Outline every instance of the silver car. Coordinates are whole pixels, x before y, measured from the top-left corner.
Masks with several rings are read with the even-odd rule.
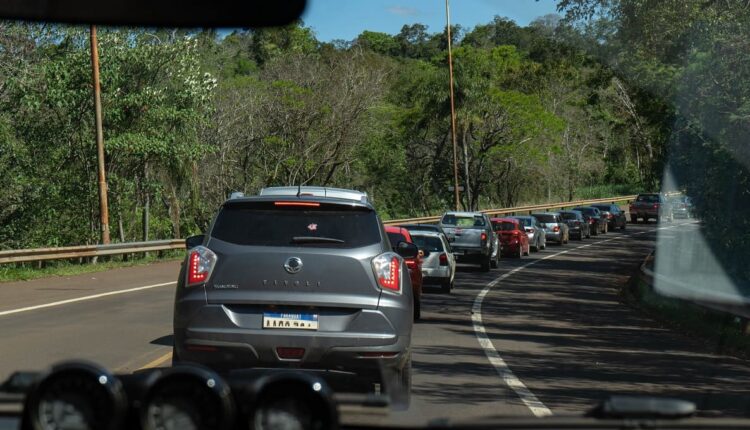
[[[545,231],[534,216],[514,216],[513,218],[517,218],[526,232],[528,237],[531,250],[536,252],[546,248],[546,238]]]
[[[427,284],[440,284],[442,293],[450,293],[454,285],[456,266],[455,258],[452,253],[450,246],[442,233],[419,231],[415,231],[411,233],[412,238],[415,243],[423,253],[422,266],[423,282]]]
[[[223,204],[208,233],[188,240],[189,251],[178,278],[174,310],[174,360],[200,363],[219,370],[254,367],[291,368],[345,372],[374,388],[386,370],[408,388],[411,379],[412,287],[404,258],[414,258],[419,254],[416,245],[403,242],[393,251],[378,215],[363,193],[310,187],[264,190],[261,196],[233,198]]]
[[[531,215],[536,218],[545,233],[545,240],[551,240],[561,245],[568,243],[569,239],[569,227],[565,221],[562,218],[561,214],[557,212],[549,212],[545,213],[536,213]]]

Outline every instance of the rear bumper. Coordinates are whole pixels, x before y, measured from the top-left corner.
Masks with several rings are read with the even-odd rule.
[[[393,312],[406,314],[404,320],[412,318],[411,309],[406,312],[400,309],[380,310],[306,310],[319,313],[319,329],[315,331],[284,329],[263,329],[263,308],[258,306],[229,306],[217,304],[204,304],[197,306],[182,302],[175,307],[174,342],[176,356],[179,361],[196,362],[221,371],[256,367],[321,369],[350,372],[373,378],[380,374],[381,365],[392,368],[400,368],[408,357],[411,337],[411,320],[406,328],[397,329],[387,315]],[[277,348],[304,348],[304,354],[301,359],[284,359],[279,356]],[[368,353],[388,353],[386,358],[362,357]]]
[[[470,248],[456,247],[452,247],[452,248],[457,261],[464,262],[479,262],[491,255],[490,254],[490,250],[486,248]]]
[[[506,255],[510,255],[518,253],[519,249],[522,245],[521,246],[521,242],[517,241],[515,242],[510,242],[504,243],[502,244],[503,250],[503,254]]]
[[[547,231],[545,234],[545,240],[550,241],[558,242],[562,242],[563,240],[563,234],[562,230],[557,232],[553,232]]]
[[[450,266],[441,266],[436,268],[427,268],[423,267],[422,271],[423,277],[423,282],[428,283],[434,282],[437,280],[441,281],[450,278],[451,274]]]

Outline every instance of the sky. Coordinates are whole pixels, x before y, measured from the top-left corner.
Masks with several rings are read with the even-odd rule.
[[[404,24],[421,23],[427,25],[429,33],[441,31],[445,25],[445,0],[308,0],[307,8],[302,18],[306,25],[314,29],[318,40],[327,42],[335,39],[352,40],[364,30],[383,32],[396,35]],[[537,17],[556,12],[556,0],[451,0],[450,4],[451,24],[459,24],[465,29],[472,28],[478,24],[485,24],[491,21],[495,15],[510,18],[523,27]]]

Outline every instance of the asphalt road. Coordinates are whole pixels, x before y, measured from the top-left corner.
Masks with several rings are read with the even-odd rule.
[[[495,415],[536,416],[580,413],[612,394],[643,394],[683,398],[696,401],[701,409],[719,411],[729,416],[750,415],[750,362],[714,354],[712,346],[664,327],[619,301],[618,291],[654,246],[656,235],[692,226],[677,222],[658,231],[655,225],[629,225],[625,232],[612,232],[583,242],[573,241],[562,247],[550,244],[546,250],[521,259],[503,259],[500,268],[484,274],[469,266],[461,267],[454,292],[447,296],[428,286],[423,297],[423,321],[416,324],[413,339],[413,400],[409,411],[385,414],[381,411],[345,411],[345,421],[416,423],[436,419],[468,420]],[[121,373],[141,368],[168,365],[170,357],[173,284],[180,263],[172,262],[65,278],[55,278],[0,285],[0,378],[17,369],[39,369],[62,359],[87,358]]]

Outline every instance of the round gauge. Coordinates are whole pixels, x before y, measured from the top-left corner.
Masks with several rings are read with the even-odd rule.
[[[145,430],[206,430],[231,428],[234,411],[228,386],[216,375],[203,369],[186,368],[167,373],[157,381],[149,392],[143,414],[143,426]]]
[[[249,430],[313,430],[334,429],[338,428],[338,415],[331,391],[323,381],[302,373],[287,373],[274,375],[256,382],[254,396],[244,399],[250,412],[245,417]]]
[[[86,363],[69,363],[54,367],[50,373],[37,385],[27,401],[27,411],[31,419],[32,427],[36,430],[83,430],[114,429],[119,426],[125,407],[125,396],[120,384],[113,376],[102,369]]]

